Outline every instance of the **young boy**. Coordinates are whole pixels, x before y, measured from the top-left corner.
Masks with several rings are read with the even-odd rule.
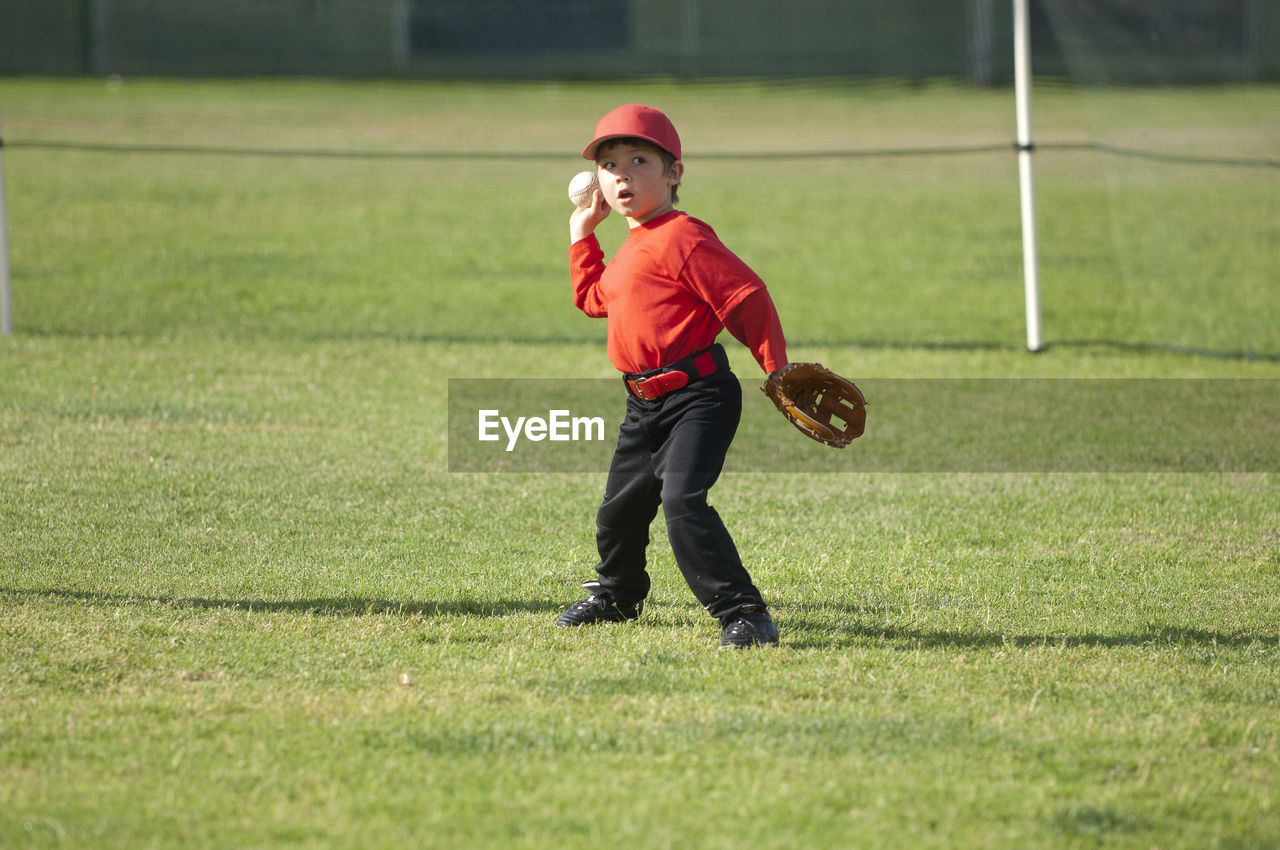
[[[570,217],[570,263],[575,305],[590,317],[607,317],[607,354],[623,375],[628,393],[627,406],[597,519],[598,579],[584,584],[592,595],[570,607],[555,624],[562,627],[637,619],[650,588],[645,556],[649,526],[661,504],[676,563],[699,602],[722,623],[722,649],[778,643],[778,631],[717,512],[707,502],[741,417],[741,388],[716,337],[724,328],[748,347],[767,374],[786,365],[785,341],[776,309],[762,279],[722,244],[710,226],[675,209],[683,168],[679,136],[665,113],[650,107],[628,103],[604,115],[582,156],[595,162],[600,185],[589,206],[577,209]],[[628,237],[607,266],[594,231],[613,211],[626,217]]]

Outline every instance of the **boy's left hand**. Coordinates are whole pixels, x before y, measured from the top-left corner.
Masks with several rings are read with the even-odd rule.
[[[850,381],[817,363],[792,362],[770,374],[761,389],[796,428],[813,440],[842,449],[865,432],[866,400],[860,389]]]

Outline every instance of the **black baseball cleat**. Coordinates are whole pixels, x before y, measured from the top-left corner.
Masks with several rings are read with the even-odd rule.
[[[556,627],[572,627],[604,622],[619,622],[635,620],[639,617],[643,608],[643,600],[630,604],[618,604],[608,591],[602,591],[598,582],[590,581],[583,584],[593,593],[588,598],[576,603],[563,613],[555,623]]]
[[[775,645],[779,643],[779,635],[776,625],[768,612],[763,608],[756,606],[746,606],[738,612],[737,617],[725,623],[719,647],[723,649],[747,648],[756,646]]]

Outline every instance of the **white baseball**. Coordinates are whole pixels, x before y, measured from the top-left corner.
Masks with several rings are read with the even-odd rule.
[[[581,171],[570,181],[568,188],[568,198],[580,209],[591,205],[593,193],[599,186],[595,172],[589,171]]]

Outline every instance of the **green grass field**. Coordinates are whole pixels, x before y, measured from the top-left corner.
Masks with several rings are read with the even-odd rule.
[[[1280,90],[1042,92],[1037,108],[1046,351],[1024,353],[1016,179],[1011,152],[896,156],[891,150],[1006,143],[1012,135],[1011,93],[950,86],[494,85],[300,81],[104,81],[0,79],[16,331],[0,348],[0,847],[371,847],[1268,848],[1280,846],[1280,482],[1278,473],[744,473],[725,476],[712,495],[781,625],[777,650],[728,654],[677,574],[659,519],[650,555],[655,587],[641,622],[565,633],[550,626],[595,564],[593,516],[604,474],[449,473],[448,378],[609,378],[601,324],[574,313],[566,282],[564,185],[581,164],[574,154],[600,112],[627,99],[666,105],[687,138],[684,202],[768,279],[797,359],[816,359],[856,378],[1280,378],[1280,173],[1273,166],[1197,165],[1054,146],[1093,140],[1163,153],[1278,160]],[[1187,413],[1213,441],[1224,430],[1211,397]],[[736,344],[730,353],[742,378],[759,375]],[[778,419],[777,441],[803,440]]]

